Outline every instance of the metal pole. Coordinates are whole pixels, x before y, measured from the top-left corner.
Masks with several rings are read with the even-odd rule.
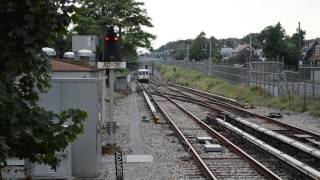
[[[299,46],[298,44],[299,49],[298,54],[299,52],[298,56],[299,54],[298,58],[299,56],[299,61],[303,60],[302,59],[301,48],[301,41],[302,43],[301,37],[301,33],[300,22],[297,24],[299,24],[299,28],[298,26],[299,32]]]
[[[307,108],[306,107],[306,93],[307,89],[306,84],[306,77],[307,79],[306,74],[306,68],[304,68],[304,95],[303,102],[303,106],[304,112]]]
[[[211,65],[212,51],[212,44],[210,40],[209,48],[210,46],[209,60],[208,64],[209,68],[208,75],[209,77],[211,73]]]
[[[109,115],[110,129],[110,145],[115,145],[114,132],[113,126],[114,120],[114,71],[115,70],[111,69],[109,71],[109,78],[108,76],[109,82],[109,95],[110,99],[109,104]]]
[[[189,42],[187,45],[187,56],[186,59],[188,63],[189,60]]]
[[[312,68],[311,70],[312,72],[312,87],[313,85],[312,90],[312,94],[314,98],[315,95],[315,79],[314,81],[315,75],[315,69]]]

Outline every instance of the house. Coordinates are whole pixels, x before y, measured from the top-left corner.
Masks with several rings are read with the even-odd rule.
[[[305,47],[304,59],[303,57],[303,59],[305,64],[320,64],[320,40],[318,39],[312,42],[313,43],[308,44],[308,47]]]
[[[225,58],[232,56],[233,50],[233,48],[224,47],[222,48],[221,49],[221,53],[224,59]]]
[[[259,56],[257,52],[254,48],[247,44],[243,45],[239,45],[234,49],[232,53],[232,57],[237,59],[239,64],[244,64],[252,60],[258,60],[259,58]]]

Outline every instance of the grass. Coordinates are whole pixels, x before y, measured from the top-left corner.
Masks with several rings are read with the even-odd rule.
[[[167,81],[173,81],[181,85],[217,94],[228,97],[233,98],[239,101],[247,103],[251,105],[269,107],[282,110],[290,110],[296,112],[303,112],[308,111],[315,116],[320,117],[320,101],[316,100],[308,100],[305,108],[301,98],[291,96],[281,97],[274,97],[270,95],[265,91],[258,87],[254,87],[246,85],[235,85],[228,82],[213,77],[209,77],[204,74],[194,70],[184,68],[176,67],[176,74],[173,70],[173,67],[165,65],[158,65],[161,74],[163,79]]]

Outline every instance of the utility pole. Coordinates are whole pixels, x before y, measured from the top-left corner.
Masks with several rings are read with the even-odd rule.
[[[121,27],[118,26],[119,29],[117,34],[114,29],[114,26],[108,26],[106,35],[104,37],[104,46],[103,59],[102,66],[105,66],[104,62],[108,62],[112,64],[116,64],[117,62],[121,61],[120,47],[121,31]],[[116,146],[116,134],[115,136],[117,126],[115,121],[114,120],[114,82],[115,76],[114,71],[114,67],[111,67],[106,69],[106,73],[108,74],[109,92],[109,121],[107,121],[104,128],[106,128],[108,133],[105,144],[108,146]]]
[[[302,48],[301,43],[302,45],[301,29],[300,22],[298,23],[299,39],[299,46],[298,44],[299,52],[298,50],[299,54],[299,61],[302,61],[302,64],[304,64],[302,58],[302,54],[301,50]],[[307,89],[306,84],[306,68],[303,68],[304,80],[304,91],[303,104],[303,108],[304,110],[308,109],[306,107],[306,93]]]
[[[209,56],[209,63],[208,61],[209,69],[208,74],[210,77],[211,71],[211,64],[212,50],[212,43],[213,42],[209,41],[210,45],[209,43],[210,50],[209,53],[210,51]]]
[[[205,62],[206,55],[207,45],[207,40],[205,44],[204,55],[204,64]]]
[[[299,49],[298,54],[299,52],[298,57],[299,59],[297,60],[302,61],[302,55],[301,51],[302,47],[301,48],[302,41],[301,36],[301,32],[300,21],[298,24],[299,38],[299,43],[298,47]]]
[[[189,41],[187,45],[187,51],[186,60],[188,63],[189,59]]]
[[[249,42],[250,43],[249,52],[250,53],[249,56],[249,61],[248,64],[250,62],[252,54],[251,55],[252,51],[251,53],[252,47],[252,41],[251,34],[250,32],[249,39],[250,39]]]

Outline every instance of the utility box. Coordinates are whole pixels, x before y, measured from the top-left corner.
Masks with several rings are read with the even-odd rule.
[[[56,172],[50,171],[47,166],[43,166],[35,164],[32,167],[33,177],[36,179],[40,177],[49,177],[52,179],[68,179],[72,177],[94,177],[98,175],[98,170],[97,168],[99,156],[101,156],[101,144],[100,129],[101,112],[103,109],[101,101],[103,91],[101,89],[103,83],[105,79],[101,78],[78,78],[74,79],[66,78],[55,78],[51,80],[51,88],[46,94],[42,94],[40,98],[41,99],[39,104],[48,109],[57,113],[59,113],[64,110],[72,108],[76,108],[87,112],[88,117],[84,122],[84,130],[82,134],[79,134],[77,138],[63,153],[57,152],[57,156],[61,158],[62,162],[61,165]]]
[[[72,38],[72,51],[74,52],[78,52],[80,50],[84,50],[82,49],[93,51],[91,52],[96,52],[96,48],[98,45],[98,41],[99,43],[97,36],[91,35],[73,35]]]
[[[55,155],[61,160],[60,165],[56,170],[52,169],[51,167],[47,165],[37,164],[33,164],[32,169],[32,175],[33,179],[71,179],[72,175],[72,160],[71,145],[69,145],[64,151],[55,153],[57,154]]]

